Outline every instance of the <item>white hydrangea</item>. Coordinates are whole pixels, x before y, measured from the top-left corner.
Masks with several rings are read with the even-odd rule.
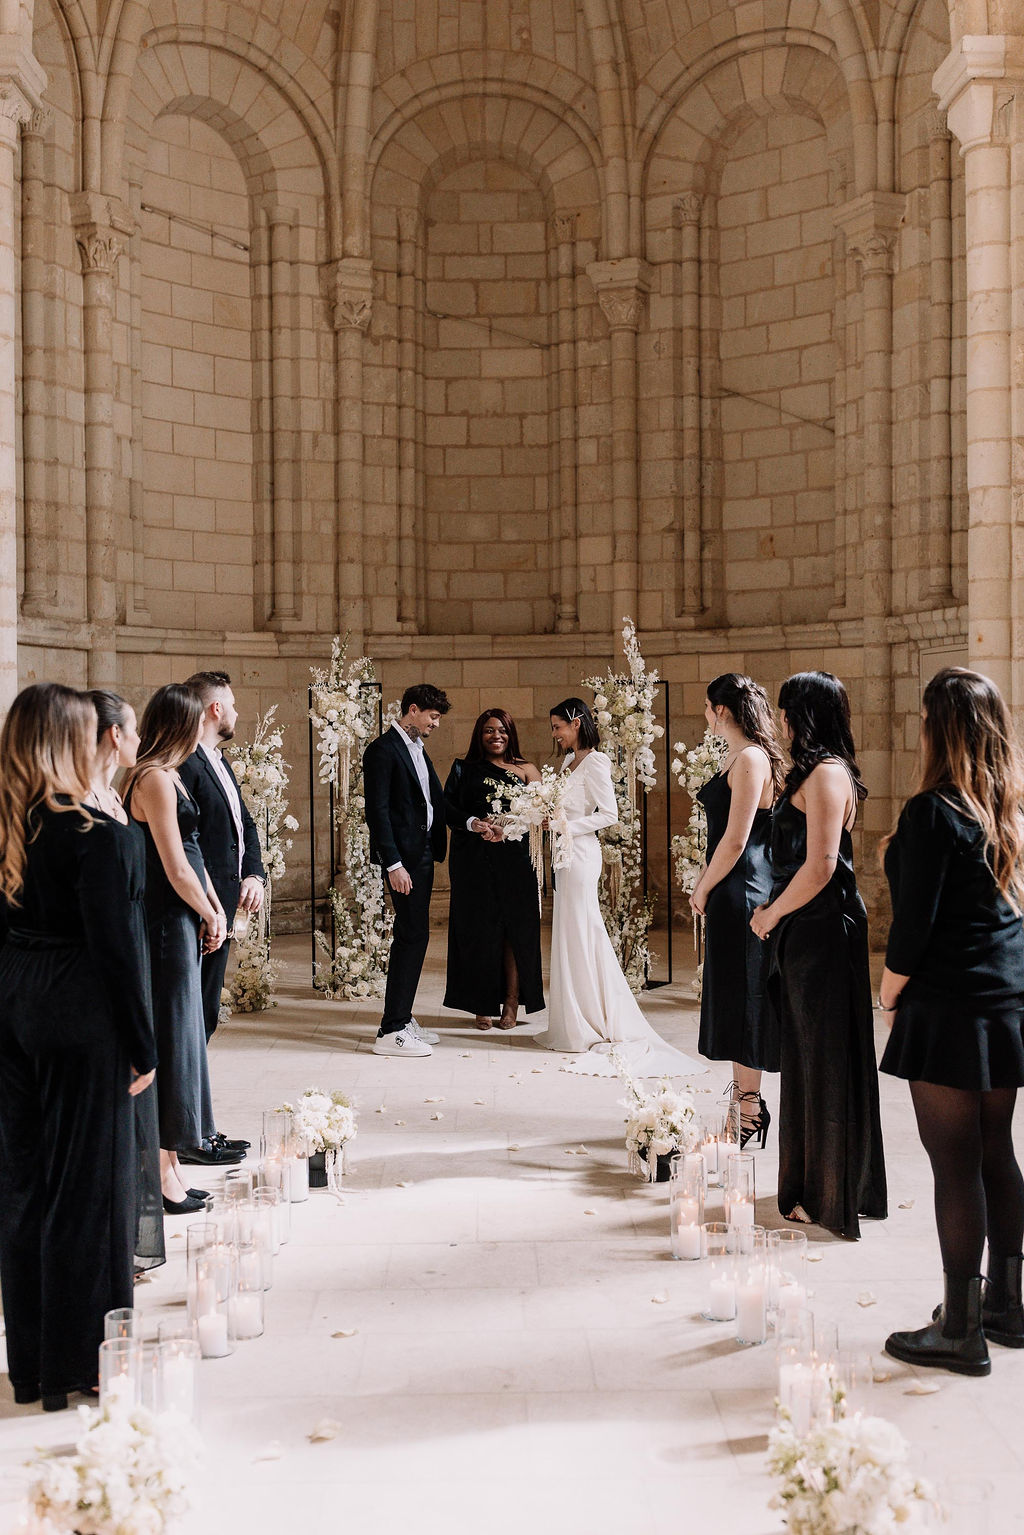
[[[933,1489],[913,1476],[908,1464],[909,1447],[901,1432],[885,1419],[855,1415],[812,1428],[808,1434],[799,1437],[786,1417],[770,1435],[768,1468],[780,1483],[770,1505],[781,1510],[790,1535],[844,1535],[855,1529],[859,1535],[895,1535],[895,1531],[921,1529],[935,1506]]]

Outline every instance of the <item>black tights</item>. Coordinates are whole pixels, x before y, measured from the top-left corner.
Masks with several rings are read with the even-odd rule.
[[[1004,1257],[1021,1253],[1024,1236],[1024,1181],[1013,1151],[1012,1124],[1017,1089],[970,1091],[915,1081],[910,1086],[920,1136],[933,1168],[936,1223],[945,1273],[964,1280],[980,1273],[986,1235],[991,1252]]]

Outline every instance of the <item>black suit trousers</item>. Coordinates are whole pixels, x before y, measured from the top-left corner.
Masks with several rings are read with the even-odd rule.
[[[392,891],[386,870],[383,877],[391,896],[395,917],[390,953],[383,1015],[379,1031],[380,1035],[401,1031],[411,1019],[415,996],[429,942],[429,922],[434,873],[434,862],[428,846],[416,867],[408,868],[413,887],[407,896]]]
[[[230,936],[217,950],[209,954],[204,954],[201,966],[201,985],[205,1032],[208,1043],[218,1024],[222,993],[230,951],[231,941]]]

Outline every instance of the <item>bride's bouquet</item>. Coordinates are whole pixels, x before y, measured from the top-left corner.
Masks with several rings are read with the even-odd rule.
[[[529,854],[537,879],[539,901],[543,882],[543,840],[545,829],[551,834],[552,866],[555,871],[566,868],[572,863],[573,847],[564,802],[569,783],[569,774],[556,772],[550,765],[544,765],[541,779],[515,787],[490,779],[486,780],[487,788],[492,791],[491,808],[494,819],[502,827],[505,841],[519,841],[526,835],[529,840]]]

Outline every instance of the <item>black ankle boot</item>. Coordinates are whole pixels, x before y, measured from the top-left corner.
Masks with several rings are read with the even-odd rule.
[[[925,1367],[939,1367],[968,1376],[988,1376],[992,1370],[982,1321],[982,1280],[979,1276],[966,1280],[944,1275],[945,1299],[939,1318],[924,1328],[911,1332],[893,1333],[886,1341],[885,1350],[890,1356],[909,1364]]]
[[[1022,1301],[1022,1269],[1024,1258],[1021,1254],[1010,1256],[994,1254],[990,1248],[987,1274],[983,1295],[983,1325],[987,1339],[1007,1347],[1024,1349],[1024,1305]]]

